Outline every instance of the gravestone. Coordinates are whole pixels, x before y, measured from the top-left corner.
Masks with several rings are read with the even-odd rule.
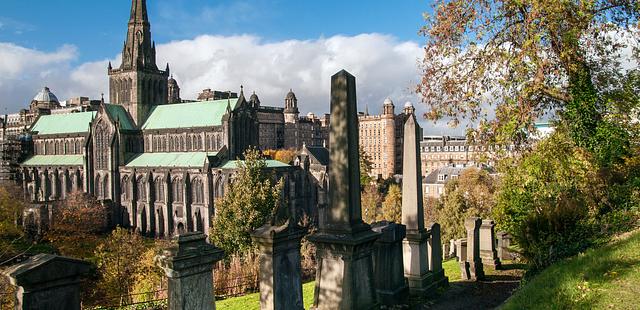
[[[402,242],[406,234],[406,229],[404,225],[383,221],[372,224],[372,230],[381,234],[380,238],[375,242],[374,249],[374,263],[375,285],[379,302],[384,305],[397,305],[404,304],[409,293],[408,285],[404,276],[403,262],[402,255],[403,255]]]
[[[60,310],[79,310],[81,305],[80,298],[80,276],[87,273],[91,269],[91,264],[81,260],[47,254],[38,254],[8,269],[4,273],[9,279],[12,286],[17,286],[15,309],[33,310],[37,309]]]
[[[168,278],[168,294],[169,310],[215,310],[215,302],[213,280],[213,268],[215,263],[223,258],[224,252],[220,249],[206,242],[206,237],[200,231],[178,235],[173,239],[174,245],[155,258],[158,267],[162,268]]]
[[[404,130],[403,167],[402,196],[402,224],[406,225],[407,235],[403,243],[404,274],[408,279],[411,295],[423,296],[433,292],[434,285],[432,275],[429,269],[427,241],[428,243],[429,235],[425,228],[422,186],[421,163],[419,144],[421,137],[421,130],[413,114],[405,121]]]
[[[495,225],[494,220],[483,220],[480,229],[480,255],[484,266],[485,265],[490,266],[496,269],[501,269],[501,264],[496,248]]]
[[[448,279],[445,275],[442,266],[443,255],[442,254],[442,248],[440,228],[440,224],[436,223],[430,223],[428,229],[430,236],[428,244],[429,264],[429,270],[431,273],[433,278],[433,282],[439,287],[443,287],[448,285]]]
[[[453,239],[451,239],[449,245],[449,247],[448,258],[452,258],[457,257],[456,246],[455,240]]]
[[[467,243],[466,238],[460,238],[462,239],[457,239],[455,242],[457,257],[458,262],[462,262],[466,261],[466,259],[467,249],[466,251]]]
[[[480,256],[479,233],[482,220],[477,217],[467,218],[465,222],[465,226],[467,233],[467,248],[466,261],[460,263],[462,268],[463,268],[467,271],[463,273],[463,279],[476,281],[484,278],[484,274],[482,260]]]
[[[355,77],[343,70],[332,76],[331,87],[330,160],[329,169],[329,202],[325,210],[324,219],[317,232],[307,238],[316,245],[317,270],[314,297],[314,306],[318,309],[369,309],[377,307],[376,294],[373,277],[373,264],[372,253],[373,245],[379,235],[371,230],[370,226],[362,221],[360,196],[359,131],[357,112]]]
[[[511,236],[511,235],[505,232],[498,232],[497,235],[497,247],[498,257],[502,260],[510,260],[514,259],[514,256],[509,249],[512,237]]]

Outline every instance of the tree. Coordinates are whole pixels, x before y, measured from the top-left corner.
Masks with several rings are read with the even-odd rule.
[[[275,177],[272,172],[267,170],[266,162],[254,148],[245,153],[245,162],[239,162],[238,170],[223,198],[216,202],[216,213],[214,217],[211,238],[215,244],[224,250],[228,255],[235,254],[243,254],[253,248],[250,233],[267,222],[281,204],[281,198],[283,187],[283,181],[274,182]]]
[[[380,207],[382,201],[382,197],[377,184],[370,184],[365,186],[361,197],[363,221],[370,224],[376,221],[381,213]]]
[[[360,148],[359,153],[360,175],[360,183],[363,188],[371,183],[373,179],[370,175],[372,170],[373,164],[368,154],[364,150],[363,148]]]
[[[17,196],[22,191],[16,186],[0,186],[0,262],[2,262],[6,259],[12,257],[16,254],[16,250],[14,246],[16,241],[23,238],[23,232],[17,224],[17,220],[20,216],[24,208],[24,204],[21,198]]]
[[[422,79],[417,88],[423,100],[432,110],[425,115],[431,120],[449,118],[454,126],[464,117],[473,122],[481,122],[477,129],[469,129],[471,138],[501,143],[522,143],[533,130],[535,120],[548,113],[558,113],[566,125],[574,142],[593,151],[606,162],[607,158],[617,160],[628,151],[624,133],[616,120],[607,117],[614,107],[603,96],[603,90],[620,87],[621,68],[617,52],[626,45],[624,40],[637,32],[633,25],[638,22],[640,6],[633,0],[565,1],[526,0],[439,0],[434,3],[434,15],[425,14],[426,25],[420,31],[426,38],[425,56],[421,64]],[[495,105],[495,118],[487,111],[489,105]],[[608,145],[600,143],[604,137]]]
[[[120,227],[117,227],[110,235],[98,245],[94,252],[99,274],[99,278],[96,289],[97,293],[106,296],[127,296],[133,294],[133,289],[137,279],[142,276],[140,271],[144,271],[140,258],[145,256],[147,248],[143,239],[139,234]],[[131,302],[131,298],[121,298],[121,302]]]
[[[396,184],[391,184],[388,189],[387,194],[382,204],[382,213],[378,220],[385,220],[397,223],[401,223],[402,213],[402,193],[400,187]]]
[[[282,162],[286,164],[290,164],[295,158],[297,153],[295,149],[281,149],[277,150],[267,150],[263,152],[264,155],[269,156],[275,160]]]
[[[445,193],[441,198],[437,206],[437,221],[441,226],[443,240],[450,240],[465,237],[465,233],[464,222],[466,218],[474,216],[486,217],[490,214],[495,201],[496,182],[492,176],[486,171],[475,168],[469,168],[462,171],[458,179],[452,179],[447,182],[445,186]]]
[[[50,228],[45,234],[45,239],[53,244],[62,255],[70,256],[80,258],[90,257],[93,253],[95,246],[99,239],[108,229],[108,224],[109,212],[108,207],[103,205],[92,196],[87,193],[76,192],[71,194],[63,201],[53,206],[53,216]]]

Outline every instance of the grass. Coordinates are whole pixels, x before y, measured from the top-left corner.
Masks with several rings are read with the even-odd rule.
[[[520,289],[503,305],[502,309],[628,309],[638,309],[638,296],[640,296],[640,237],[640,231],[636,231],[619,238],[603,247],[588,250],[584,253],[557,263],[546,269],[536,276]]]
[[[260,309],[260,297],[258,292],[251,294],[239,297],[231,298],[219,301],[216,301],[216,310],[235,310],[256,309]],[[304,305],[305,309],[309,309],[313,303],[313,298],[314,288],[315,282],[309,282],[303,285],[303,297]]]

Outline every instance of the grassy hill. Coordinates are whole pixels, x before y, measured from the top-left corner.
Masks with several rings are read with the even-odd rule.
[[[501,309],[638,309],[638,302],[640,294],[640,230],[620,237],[607,245],[599,248],[589,250],[584,253],[550,266],[519,290],[503,305]]]

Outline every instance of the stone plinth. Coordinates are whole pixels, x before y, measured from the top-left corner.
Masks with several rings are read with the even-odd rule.
[[[260,252],[260,299],[261,309],[267,309],[271,310],[280,309],[304,310],[302,290],[302,277],[300,248],[302,239],[307,232],[302,228],[290,227],[288,223],[282,226],[266,225],[258,229],[252,234],[252,238],[259,248]]]
[[[457,257],[456,246],[455,240],[453,239],[451,239],[449,245],[449,250],[447,259],[448,258],[452,258]]]
[[[374,249],[374,263],[375,285],[379,302],[384,305],[397,305],[405,303],[409,293],[409,288],[404,276],[402,242],[406,234],[406,229],[404,225],[384,221],[372,224],[372,230],[381,234],[379,239],[375,242]]]
[[[16,294],[15,309],[80,310],[80,276],[90,270],[91,264],[80,260],[47,254],[39,254],[17,265],[11,267],[3,273],[10,279],[10,283],[18,288]]]
[[[466,256],[467,252],[466,247],[467,249],[467,243],[466,238],[460,238],[462,239],[457,239],[455,242],[456,251],[457,255],[457,260],[458,262],[462,262],[466,261]]]
[[[307,238],[316,245],[317,268],[314,306],[318,309],[371,309],[377,307],[376,294],[373,281],[373,270],[372,247],[379,234],[372,231],[368,225],[362,221],[360,194],[359,133],[357,113],[355,77],[343,70],[331,77],[331,107],[329,183],[329,200],[318,232]]]
[[[223,258],[224,252],[220,249],[206,242],[206,236],[200,232],[181,234],[174,238],[174,244],[171,248],[164,250],[163,254],[156,257],[156,262],[164,271],[168,279],[168,292],[169,310],[215,310],[215,305],[213,281],[213,269],[215,263]]]
[[[493,220],[483,220],[480,229],[480,256],[484,265],[490,266],[496,269],[501,269],[501,263],[496,249],[495,224]]]
[[[476,216],[465,220],[465,226],[467,233],[467,254],[466,261],[464,265],[466,270],[467,276],[463,279],[476,281],[484,278],[483,264],[480,256],[479,233],[482,220]]]
[[[440,226],[438,223],[429,223],[428,230],[430,234],[430,238],[428,242],[429,266],[429,270],[431,273],[433,278],[433,282],[440,287],[448,286],[448,279],[445,275],[442,266],[442,261],[443,259]]]

